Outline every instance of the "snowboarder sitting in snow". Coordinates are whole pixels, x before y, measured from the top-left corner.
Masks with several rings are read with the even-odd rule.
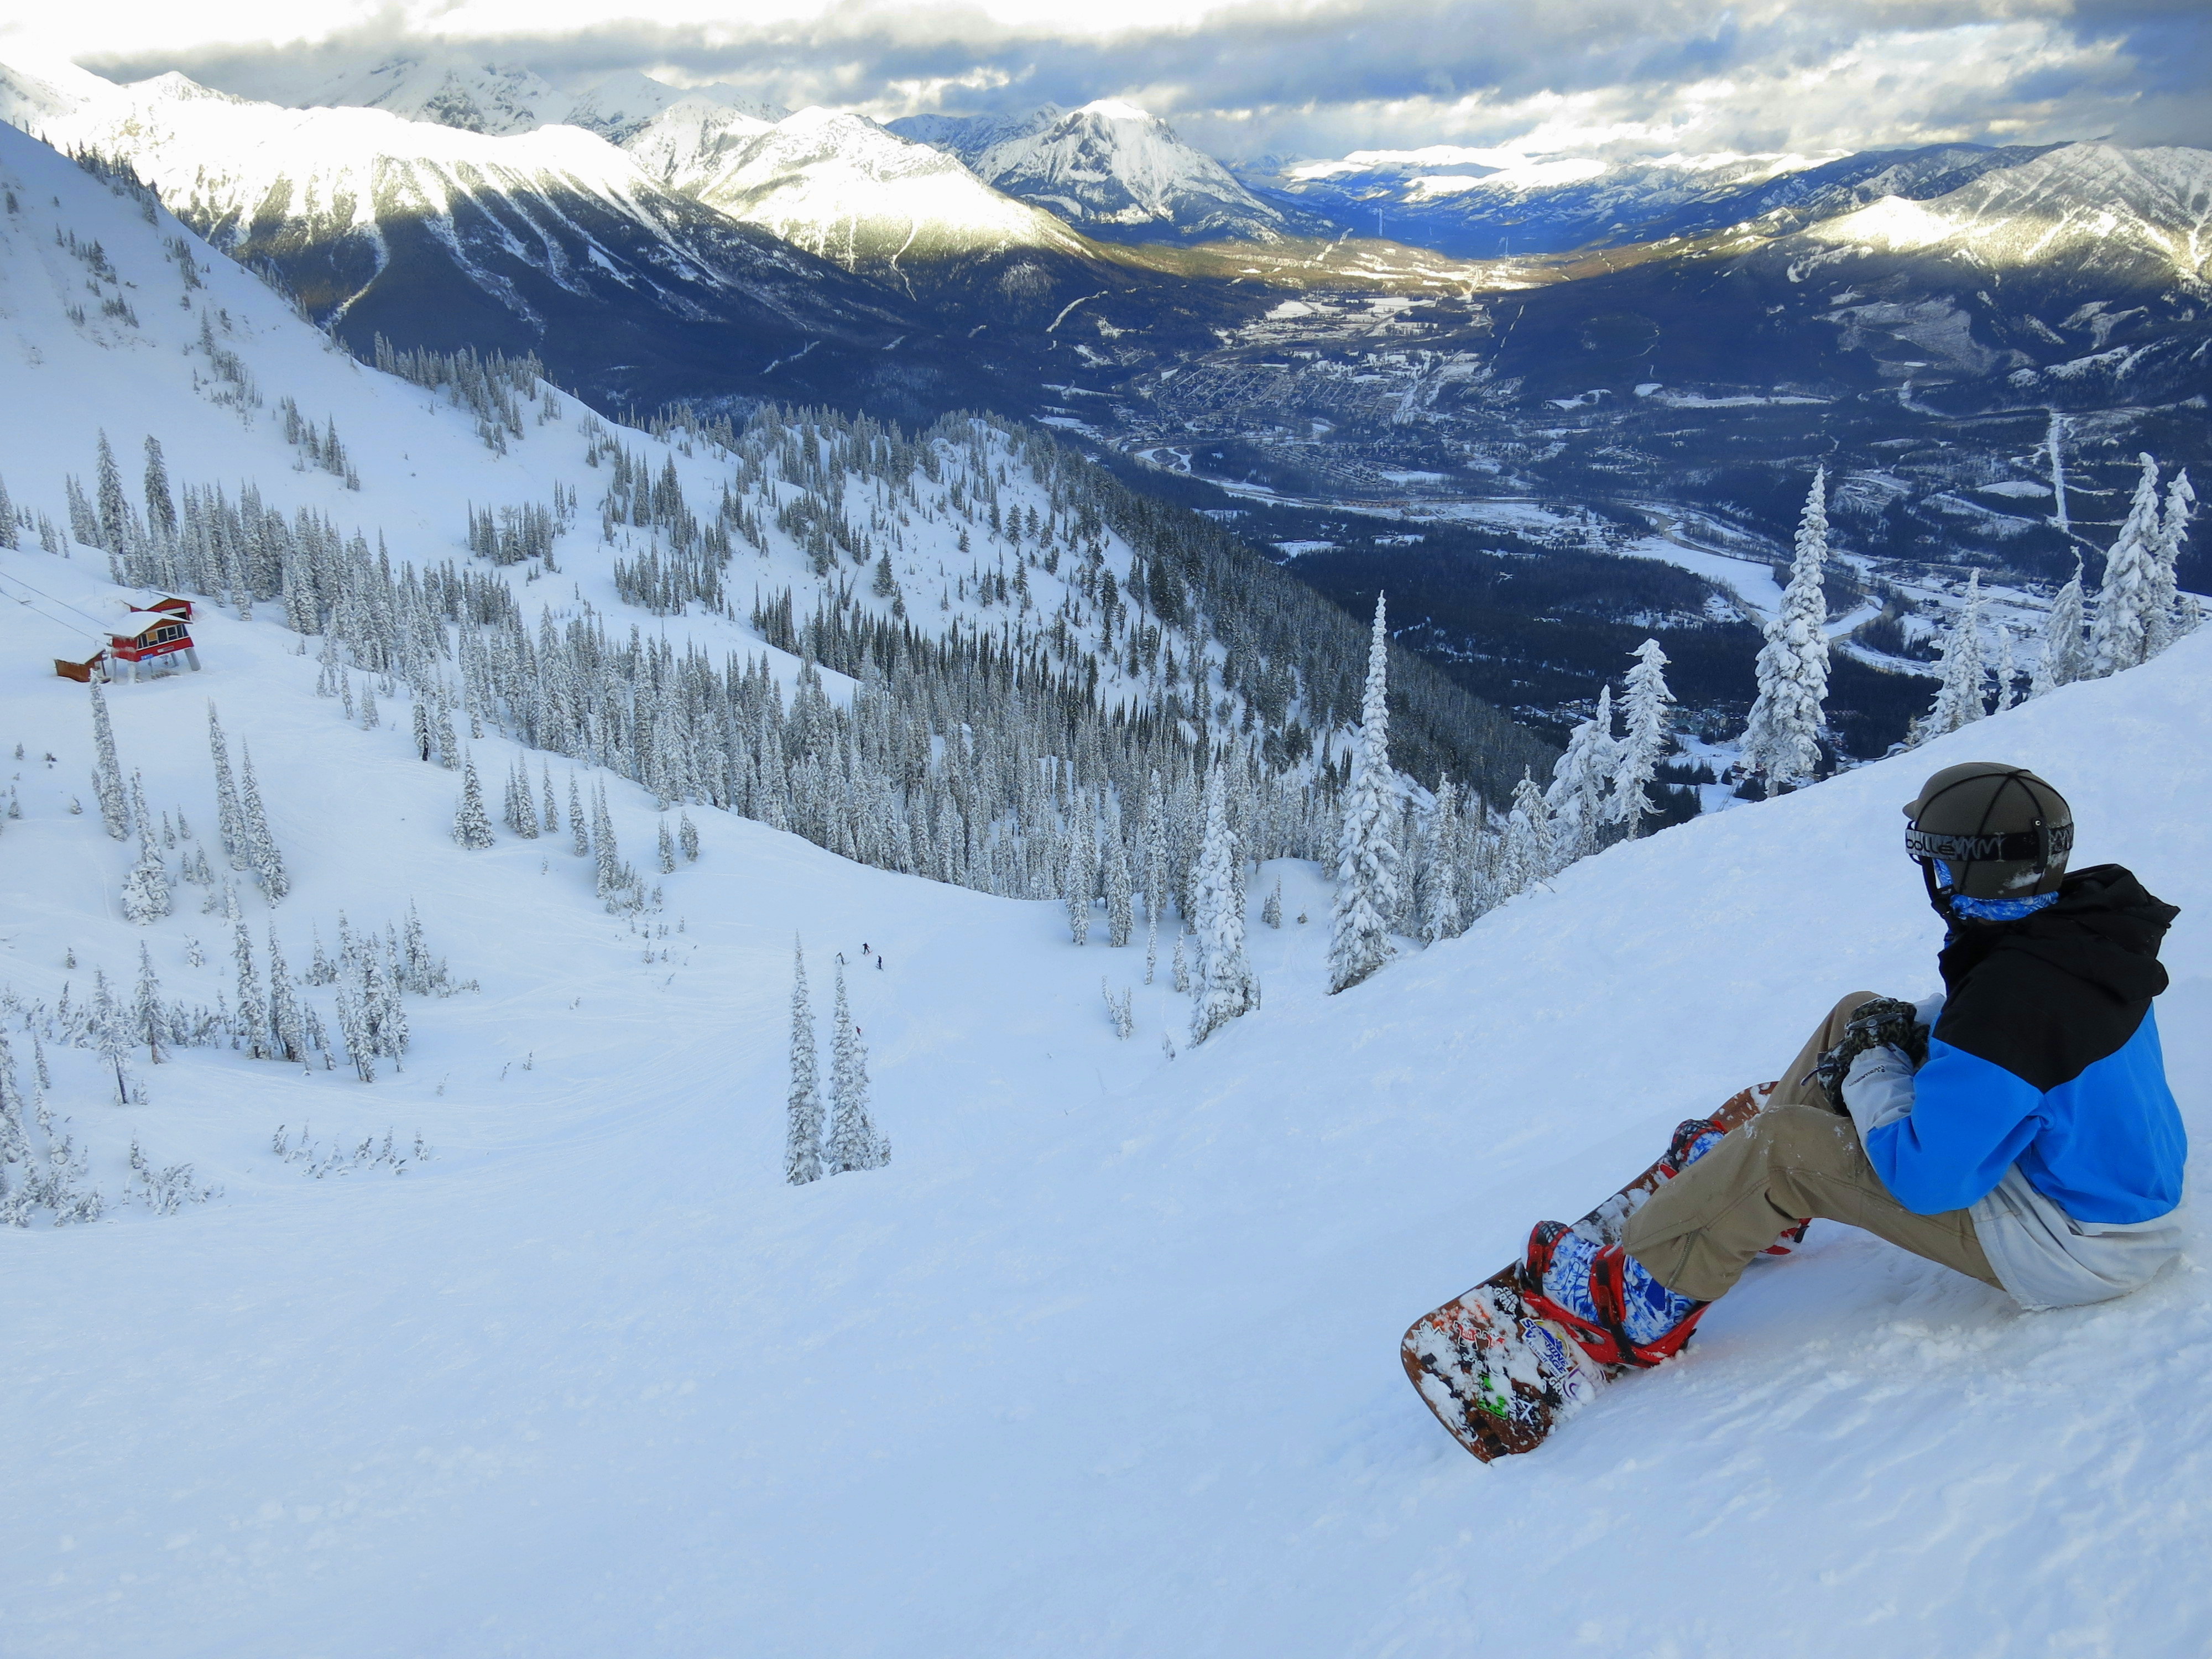
[[[2168,984],[2155,952],[2178,910],[2152,896],[2126,869],[2112,864],[2065,874],[2074,835],[2070,808],[2056,789],[2025,769],[1976,762],[1938,771],[1907,807],[1906,848],[1948,931],[1937,961],[1946,991],[1915,1006],[1857,993],[1843,999],[1805,1046],[1759,1115],[1724,1136],[1709,1119],[1679,1128],[1667,1161],[1677,1172],[1628,1220],[1620,1245],[1602,1249],[1553,1221],[1537,1224],[1522,1270],[1525,1296],[1602,1364],[1654,1364],[1679,1350],[1711,1302],[1729,1291],[1752,1259],[1802,1236],[1803,1218],[1832,1218],[1999,1288],[2030,1310],[2090,1303],[2136,1290],[2178,1254],[2186,1135],[2166,1079],[2151,1002]]]

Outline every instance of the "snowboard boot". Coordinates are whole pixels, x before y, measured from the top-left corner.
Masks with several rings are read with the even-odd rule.
[[[1687,1342],[1708,1304],[1668,1291],[1619,1246],[1599,1247],[1559,1221],[1542,1221],[1533,1229],[1521,1272],[1522,1300],[1540,1316],[1557,1323],[1593,1361],[1606,1366],[1654,1366],[1679,1352]]]
[[[1694,1118],[1683,1121],[1675,1130],[1662,1163],[1662,1171],[1669,1180],[1695,1163],[1723,1139],[1726,1130],[1713,1118]]]
[[[1727,1131],[1718,1121],[1710,1117],[1683,1120],[1675,1131],[1661,1166],[1664,1178],[1671,1180],[1695,1163],[1719,1142]],[[1771,1255],[1787,1255],[1803,1242],[1809,1226],[1809,1218],[1805,1218],[1783,1231],[1765,1253]]]

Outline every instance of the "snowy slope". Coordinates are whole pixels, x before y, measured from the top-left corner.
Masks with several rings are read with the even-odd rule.
[[[1923,755],[1610,853],[1345,999],[1322,998],[1320,925],[1255,931],[1267,1005],[1207,1049],[1164,1059],[1181,1000],[1146,993],[1136,1040],[1117,1044],[1096,1004],[1098,973],[1134,985],[1137,953],[1073,951],[1050,911],[857,870],[750,823],[714,818],[700,865],[670,881],[675,955],[648,970],[562,856],[514,845],[471,860],[441,842],[447,780],[314,715],[309,669],[233,631],[222,632],[226,714],[259,753],[297,753],[278,828],[301,856],[301,905],[362,915],[404,890],[483,994],[420,1009],[408,1073],[365,1089],[230,1062],[157,1070],[146,1107],[101,1109],[83,1068],[62,1073],[80,1121],[199,1162],[226,1197],[176,1217],[8,1237],[6,1406],[17,1427],[3,1535],[14,1652],[1521,1652],[1568,1630],[1599,1652],[1645,1645],[1656,1627],[1694,1653],[2033,1650],[2050,1640],[2147,1656],[2200,1652],[2212,1624],[2196,1559],[2205,1297],[2192,1264],[2119,1306],[2026,1318],[1988,1291],[1830,1227],[1717,1310],[1686,1362],[1626,1385],[1539,1456],[1486,1470],[1443,1437],[1396,1370],[1399,1328],[1509,1255],[1533,1215],[1568,1212],[1650,1152],[1678,1115],[1778,1065],[1811,1010],[1851,985],[1924,990],[1932,929],[1894,846],[1897,805],[1923,767],[1995,750],[2062,778],[2093,829],[2085,857],[2119,852],[2193,916],[2209,902],[2200,801],[2142,781],[2201,766],[2212,655],[2197,641],[2124,680],[2071,690]],[[830,951],[871,944],[887,967],[854,976],[892,1166],[795,1193],[777,1183],[787,950],[804,933],[821,1004]],[[119,954],[136,942],[78,878],[17,915],[8,972],[51,981],[60,945]],[[309,1178],[264,1150],[278,1121],[329,1138],[424,1129],[435,1156],[404,1176]],[[2185,926],[2163,1024],[2191,1128],[2206,1133],[2206,953]],[[212,808],[161,759],[192,747],[197,702],[117,694],[124,751],[201,818]],[[9,842],[35,869],[78,869],[88,836],[34,768]],[[14,729],[81,759],[83,717],[70,687],[15,680]],[[1698,1573],[1626,1574],[1690,1538],[1718,1557]],[[361,802],[345,833],[303,809],[317,790]],[[1325,913],[1317,882],[1291,868],[1291,907]]]
[[[1484,1468],[1437,1430],[1397,1368],[1402,1327],[1507,1258],[1536,1216],[1570,1214],[1653,1153],[1677,1118],[1774,1069],[1842,990],[1929,988],[1935,927],[1898,845],[1898,806],[1928,769],[1989,753],[2033,764],[2070,793],[2085,862],[2119,857],[2183,910],[2160,1024],[2191,1128],[2212,1133],[2207,753],[2212,634],[2116,679],[2073,687],[1893,762],[1611,850],[1339,999],[1322,995],[1328,892],[1310,866],[1268,866],[1249,881],[1262,1008],[1190,1051],[1184,1001],[1144,979],[1143,948],[1072,947],[1059,909],[864,869],[757,823],[696,810],[702,850],[647,921],[608,915],[559,840],[453,845],[453,775],[412,759],[404,732],[345,723],[278,619],[212,609],[199,626],[207,672],[110,691],[122,761],[207,837],[215,813],[203,698],[253,752],[295,890],[277,911],[245,901],[302,962],[308,928],[398,921],[410,898],[468,994],[412,1000],[406,1069],[368,1085],[203,1048],[138,1072],[149,1099],[115,1107],[86,1051],[52,1046],[52,1097],[113,1194],[130,1139],[224,1194],[164,1217],[136,1202],[96,1226],[2,1230],[0,1408],[12,1426],[0,1512],[0,1595],[11,1655],[1517,1653],[1565,1645],[1718,1655],[2203,1650],[2212,1635],[2198,1514],[2212,1449],[2198,1404],[2211,1316],[2193,1258],[2128,1303],[2025,1317],[1995,1294],[1831,1226],[1713,1311],[1686,1360],[1624,1385],[1536,1456]],[[271,498],[384,530],[396,558],[454,558],[465,501],[538,500],[581,472],[574,404],[492,457],[443,398],[350,364],[242,275],[197,254],[265,394],[334,413],[363,485],[299,472],[270,412],[211,403],[167,221],[3,132],[0,163],[20,211],[0,218],[0,342],[17,395],[0,403],[0,469],[15,501],[48,513],[103,426],[126,459],[156,421],[178,477],[258,477]],[[67,808],[91,761],[85,690],[46,672],[54,613],[116,601],[96,560],[0,552],[0,752],[24,816],[0,822],[10,903],[0,982],[46,1004],[97,965],[128,981],[143,939],[170,994],[210,1002],[230,983],[222,930],[193,904],[143,930],[113,909],[130,849]],[[892,1164],[795,1190],[779,1180],[791,938],[804,936],[819,1019],[842,951]],[[307,1119],[320,1148],[423,1133],[428,1162],[323,1175],[270,1151]],[[725,471],[707,449],[620,434],[701,499]],[[563,539],[561,576],[623,621],[588,529]],[[626,848],[651,846],[653,799],[616,779],[611,808]],[[733,623],[695,615],[641,627],[758,649]],[[56,195],[118,280],[53,244]],[[1099,979],[1136,991],[1136,1036],[1115,1040]],[[89,281],[139,316],[62,321]],[[762,563],[770,583],[811,574],[780,532]],[[516,750],[492,732],[472,745],[493,787]],[[1256,923],[1280,878],[1286,926]]]

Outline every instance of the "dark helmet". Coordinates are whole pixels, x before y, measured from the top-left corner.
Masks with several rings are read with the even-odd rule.
[[[2064,874],[2075,834],[2069,805],[2055,787],[2022,767],[1978,761],[1947,767],[1928,779],[1917,799],[1903,808],[1911,822],[1905,835],[1905,849],[1923,867],[1931,895],[1957,895],[1979,899],[2024,898],[2056,891]]]

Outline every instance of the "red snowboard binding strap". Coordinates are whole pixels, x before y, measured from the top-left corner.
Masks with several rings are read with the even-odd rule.
[[[1543,1221],[1534,1228],[1521,1271],[1521,1299],[1540,1317],[1559,1325],[1593,1361],[1603,1365],[1650,1368],[1675,1355],[1686,1346],[1711,1303],[1699,1304],[1668,1333],[1650,1342],[1638,1345],[1625,1331],[1626,1300],[1623,1279],[1625,1253],[1617,1244],[1599,1251],[1593,1265],[1589,1290],[1601,1322],[1595,1323],[1562,1307],[1543,1293],[1542,1282],[1559,1243],[1573,1230],[1562,1222]]]

